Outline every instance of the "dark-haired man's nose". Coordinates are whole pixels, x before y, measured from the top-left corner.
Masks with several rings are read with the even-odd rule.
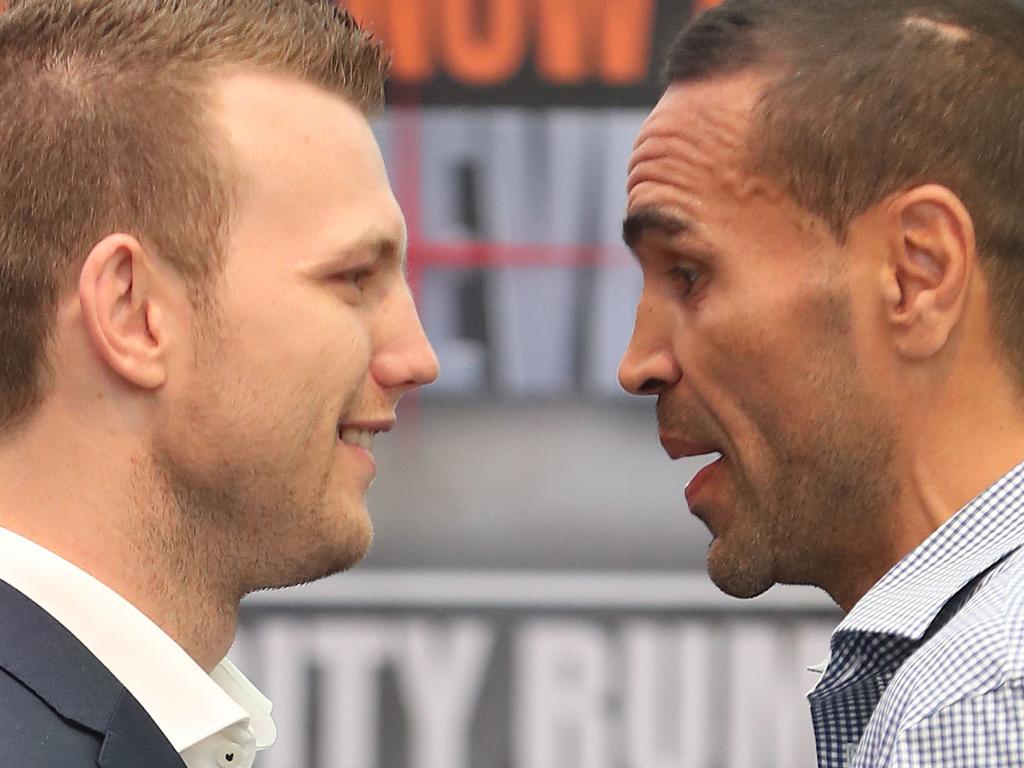
[[[659,316],[650,304],[642,300],[638,307],[633,334],[619,366],[618,375],[620,385],[633,395],[657,395],[680,378],[681,372],[670,343],[669,328],[663,327],[667,319]]]

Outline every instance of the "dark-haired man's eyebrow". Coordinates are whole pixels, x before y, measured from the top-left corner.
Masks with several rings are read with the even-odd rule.
[[[692,231],[693,227],[691,223],[684,219],[655,208],[645,208],[630,212],[623,221],[622,236],[624,241],[632,250],[649,233],[653,232],[668,237],[673,237],[682,233]]]

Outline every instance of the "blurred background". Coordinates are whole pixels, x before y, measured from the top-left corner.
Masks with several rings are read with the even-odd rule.
[[[248,597],[233,657],[274,701],[280,741],[258,761],[263,768],[806,768],[814,765],[813,737],[804,695],[817,680],[807,667],[824,659],[839,613],[822,593],[778,587],[755,601],[720,596],[703,572],[709,533],[687,512],[683,490],[700,461],[670,462],[658,445],[653,403],[620,393],[615,372],[631,330],[641,277],[620,239],[627,160],[639,126],[659,96],[662,53],[689,16],[714,3],[676,0],[353,0],[344,4],[383,39],[395,56],[388,112],[374,126],[410,228],[410,281],[443,370],[441,381],[400,406],[398,428],[376,442],[379,472],[370,500],[377,538],[369,558],[354,571],[302,588]]]

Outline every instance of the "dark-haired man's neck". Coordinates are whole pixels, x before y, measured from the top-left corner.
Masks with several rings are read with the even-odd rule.
[[[850,558],[846,568],[836,568],[829,584],[820,584],[846,613],[894,566],[979,495],[1024,461],[1024,405],[1009,378],[998,374],[987,376],[980,374],[969,381],[950,385],[952,390],[916,419],[909,417],[902,435],[896,469],[900,491],[891,511],[872,531],[865,530],[867,544],[857,549],[865,554],[862,559]]]

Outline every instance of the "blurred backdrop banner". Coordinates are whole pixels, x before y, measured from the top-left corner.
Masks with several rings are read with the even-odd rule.
[[[443,368],[439,383],[402,402],[396,431],[377,439],[378,478],[369,500],[377,537],[371,554],[356,570],[305,587],[250,596],[244,603],[239,638],[231,654],[274,701],[280,742],[259,758],[262,768],[812,768],[815,754],[805,695],[817,679],[807,666],[824,658],[839,611],[819,592],[783,587],[748,602],[719,595],[703,571],[709,534],[687,511],[682,490],[701,460],[669,461],[658,444],[653,401],[627,397],[618,387],[615,370],[631,331],[641,275],[621,241],[627,162],[636,132],[659,95],[662,52],[691,14],[716,3],[643,0],[352,0],[346,4],[394,52],[388,111],[374,126],[409,227],[409,280]]]

